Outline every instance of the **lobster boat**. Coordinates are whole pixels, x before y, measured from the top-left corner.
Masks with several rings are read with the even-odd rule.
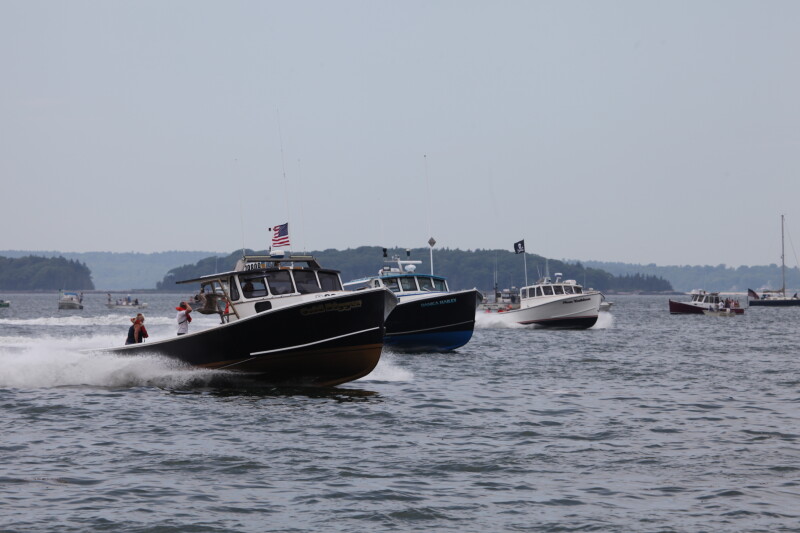
[[[399,256],[393,256],[376,275],[347,282],[345,286],[358,293],[365,290],[383,288],[388,289],[398,297],[398,304],[387,320],[384,342],[387,347],[399,352],[445,352],[457,349],[467,344],[473,335],[476,309],[484,298],[477,289],[450,291],[446,278],[430,274],[416,273],[416,267],[422,261],[406,259],[402,261]]]
[[[597,321],[603,295],[598,291],[586,290],[574,280],[561,280],[561,273],[555,273],[555,280],[545,276],[532,285],[521,288],[511,304],[504,306],[486,308],[486,313],[492,313],[492,317],[503,323],[543,328],[564,329],[585,329],[593,327]]]
[[[352,381],[367,375],[376,367],[381,355],[387,318],[398,301],[391,291],[381,287],[355,293],[343,290],[339,272],[321,267],[313,256],[278,253],[261,256],[243,256],[232,271],[213,274],[179,282],[186,284],[199,284],[198,301],[203,303],[194,312],[217,315],[221,318],[218,325],[171,338],[113,348],[104,351],[122,355],[158,354],[198,367],[243,373],[274,384],[326,387]]]

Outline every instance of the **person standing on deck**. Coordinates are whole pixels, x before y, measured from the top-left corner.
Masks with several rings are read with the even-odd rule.
[[[178,325],[177,335],[179,336],[188,333],[188,326],[191,321],[190,313],[192,309],[186,301],[182,301],[176,309],[177,313],[176,318]]]

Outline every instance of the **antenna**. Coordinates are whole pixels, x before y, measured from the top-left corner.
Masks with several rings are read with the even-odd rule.
[[[785,257],[784,234],[784,216],[782,213],[781,218],[781,250],[782,272],[782,287],[781,291],[783,296],[785,297]]]
[[[428,175],[427,160],[427,156],[428,155],[424,154],[424,165],[426,182],[427,198],[427,214],[428,232],[431,236],[428,241],[430,249],[430,263],[431,275],[435,274],[434,273],[433,264],[433,248],[436,242],[432,235],[431,229],[430,212],[431,211],[430,206],[431,199],[430,188],[430,184]]]
[[[281,161],[283,177],[284,181],[285,193],[285,203],[287,218],[287,223],[291,221],[289,206],[289,202],[288,197],[289,197],[288,182],[286,175],[284,157],[284,152],[282,140],[282,134],[280,117],[278,108],[276,111],[278,127]]]
[[[241,229],[242,241],[242,257],[244,258],[246,254],[245,251],[245,246],[244,223],[244,218],[243,214],[244,212],[242,199],[242,195],[236,195],[240,197],[239,198],[240,210],[239,208],[240,216]],[[234,158],[234,168],[238,170],[238,159]],[[238,179],[239,175],[237,170],[234,171],[235,177],[235,181],[241,181]],[[239,184],[239,188],[242,189],[240,182]]]
[[[301,237],[302,248],[305,253],[306,251],[305,231],[304,210],[304,204],[303,200],[304,196],[302,193],[299,196],[301,214],[300,229],[299,233]],[[303,190],[302,175],[300,164],[300,160],[298,157],[297,161],[298,175],[298,184],[300,191],[304,191]]]

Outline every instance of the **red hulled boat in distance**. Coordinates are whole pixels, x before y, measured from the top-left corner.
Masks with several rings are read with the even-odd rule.
[[[704,290],[697,290],[692,292],[692,298],[690,302],[680,302],[669,299],[669,309],[671,314],[703,314],[707,310],[730,309],[733,314],[744,314],[744,308],[740,306],[738,300],[727,300],[731,303],[727,308],[725,304],[726,299],[720,297],[719,292],[708,292]]]

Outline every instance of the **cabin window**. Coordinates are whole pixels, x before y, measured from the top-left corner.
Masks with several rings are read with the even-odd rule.
[[[227,282],[223,284],[224,288],[229,291],[229,296],[232,301],[239,300],[239,292],[233,277],[232,277],[227,280]]]
[[[288,270],[281,270],[277,271],[266,272],[266,276],[270,290],[273,295],[282,295],[294,293],[294,289],[292,283],[291,276]]]
[[[543,290],[544,295],[553,295],[553,287],[551,286],[545,286],[544,285]]]
[[[433,278],[432,280],[434,285],[434,289],[438,291],[440,291],[447,292],[448,290],[447,285],[445,280],[441,279]]]
[[[564,288],[564,293],[567,294],[573,294],[573,290],[572,286],[565,285]]]
[[[420,290],[425,291],[432,291],[433,287],[432,280],[426,277],[417,277],[417,281]]]
[[[395,292],[399,292],[400,288],[398,282],[396,278],[387,278],[385,279],[384,280],[384,285],[392,291]]]
[[[272,309],[272,305],[270,301],[260,301],[262,302],[257,302],[255,305],[255,309],[257,313]]]
[[[322,290],[327,291],[338,291],[342,290],[341,282],[337,273],[333,272],[327,272],[319,271],[318,274],[319,279]]]
[[[578,286],[575,286],[574,289],[575,294],[581,294],[582,292],[582,288]]]
[[[245,298],[250,298],[263,297],[268,295],[267,288],[263,276],[248,276],[240,278],[240,280],[242,287],[242,291]]]
[[[416,291],[417,287],[415,281],[413,277],[401,277],[400,281],[403,291]]]
[[[297,289],[298,292],[302,294],[321,292],[315,273],[313,271],[303,270],[304,271],[298,270],[294,272],[294,278]]]
[[[555,294],[560,295],[560,294],[564,294],[563,286],[559,285],[553,286]]]

